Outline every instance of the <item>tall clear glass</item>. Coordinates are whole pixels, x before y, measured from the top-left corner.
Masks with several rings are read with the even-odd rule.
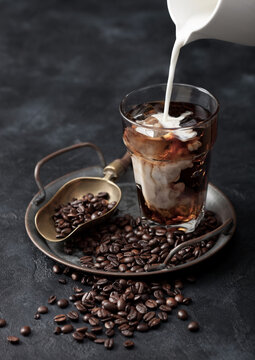
[[[123,123],[123,140],[128,150],[131,155],[140,208],[143,217],[152,224],[169,227],[179,227],[184,228],[189,232],[194,230],[201,220],[204,214],[211,149],[216,139],[217,129],[217,119],[219,108],[218,103],[214,96],[204,89],[184,84],[174,84],[171,101],[170,116],[178,117],[184,112],[190,114],[178,127],[164,128],[152,117],[154,113],[163,112],[166,84],[159,84],[136,90],[125,96],[121,102],[120,107]]]

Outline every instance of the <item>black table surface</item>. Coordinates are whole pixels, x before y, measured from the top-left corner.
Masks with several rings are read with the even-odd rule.
[[[33,246],[25,231],[24,218],[26,207],[37,190],[33,178],[35,163],[44,156],[58,149],[78,142],[89,141],[96,143],[103,149],[107,162],[123,154],[124,148],[121,138],[122,128],[117,106],[125,93],[139,87],[155,83],[166,82],[171,49],[174,39],[174,26],[169,17],[165,0],[96,1],[92,0],[34,0],[0,1],[0,168],[1,190],[0,221],[0,316],[7,320],[8,326],[0,330],[0,360],[16,359],[117,359],[225,359],[254,359],[255,347],[255,306],[254,256],[255,252],[254,226],[255,180],[254,141],[255,135],[255,97],[254,48],[212,40],[201,40],[188,45],[182,50],[176,73],[175,81],[193,84],[208,89],[219,99],[220,107],[218,139],[214,148],[210,179],[230,198],[236,210],[238,223],[235,235],[227,247],[205,265],[195,269],[198,279],[196,284],[188,286],[185,291],[195,301],[189,312],[200,322],[201,330],[196,335],[186,331],[186,324],[173,317],[157,331],[135,335],[136,350],[124,350],[120,336],[114,349],[110,352],[88,341],[83,344],[76,344],[71,336],[53,336],[52,311],[38,322],[32,318],[38,306],[45,303],[49,295],[67,296],[75,284],[69,280],[67,286],[60,285],[52,272],[53,262]],[[95,163],[96,159],[91,150],[81,150],[52,161],[42,169],[43,182],[47,183],[65,173]],[[22,325],[31,325],[32,335],[16,346],[7,343],[6,336],[18,334]]]

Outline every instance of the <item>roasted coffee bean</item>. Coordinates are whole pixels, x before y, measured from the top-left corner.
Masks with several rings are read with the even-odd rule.
[[[180,309],[182,310],[179,310],[177,314],[178,318],[182,320],[186,320],[188,317],[188,313],[184,310]]]
[[[94,326],[91,328],[91,332],[96,333],[101,333],[103,329],[102,326]]]
[[[85,334],[86,337],[90,340],[94,341],[97,337],[94,333],[87,331]]]
[[[83,304],[79,303],[75,303],[76,309],[82,314],[86,313],[87,311],[87,309]]]
[[[183,282],[180,280],[176,280],[175,283],[175,288],[180,289],[184,288],[183,287]]]
[[[173,310],[172,309],[170,306],[166,305],[160,305],[159,309],[162,311],[169,313]]]
[[[168,297],[166,300],[166,305],[172,308],[176,308],[178,304],[176,300],[174,300],[176,299],[172,297]]]
[[[161,321],[159,318],[154,317],[154,318],[149,321],[148,324],[150,328],[154,328],[158,326],[159,326],[159,325]]]
[[[48,300],[48,304],[54,304],[55,303],[57,298],[55,297],[57,296],[53,295],[49,297]]]
[[[94,340],[94,343],[99,344],[104,344],[106,339],[102,338],[98,338]]]
[[[82,333],[87,333],[85,332],[89,329],[85,326],[81,327],[80,327],[75,330]]]
[[[113,337],[115,334],[115,332],[113,328],[109,328],[111,329],[107,329],[105,332],[105,334],[109,337]]]
[[[31,332],[31,328],[28,326],[23,326],[20,330],[20,334],[24,336],[28,336]]]
[[[48,313],[48,308],[45,306],[40,306],[37,310],[38,313],[40,314],[44,314]]]
[[[124,335],[126,337],[132,337],[133,335],[133,331],[126,329],[128,330],[123,330],[121,331],[122,335]]]
[[[167,321],[168,317],[168,314],[166,312],[162,311],[158,313],[158,316],[161,321]]]
[[[15,336],[8,336],[7,339],[9,343],[10,341],[10,343],[15,345],[19,343],[19,338]]]
[[[148,311],[147,310],[146,306],[142,303],[138,303],[136,306],[136,309],[139,313],[144,314]]]
[[[0,321],[0,328],[3,327],[5,327],[7,323],[6,324],[6,320],[1,318]]]
[[[57,305],[61,308],[66,308],[69,304],[68,300],[63,298],[64,299],[60,299],[57,301]]]
[[[79,279],[79,275],[76,273],[72,273],[71,276],[72,280],[77,281]]]
[[[115,325],[114,322],[111,321],[107,321],[107,323],[106,321],[104,325],[106,329],[110,329],[114,328]]]
[[[148,299],[145,303],[145,304],[148,308],[153,309],[157,308],[157,303],[156,301],[152,299]]]
[[[56,274],[61,274],[62,272],[62,270],[59,265],[55,264],[53,267],[53,272]]]
[[[54,334],[59,335],[61,332],[61,328],[57,326],[56,328],[55,326],[54,333]]]
[[[67,282],[65,278],[60,278],[59,280],[58,278],[58,282],[61,284],[65,285]]]
[[[39,313],[35,313],[34,318],[35,320],[39,320],[40,318],[40,314]]]
[[[99,319],[98,319],[94,317],[90,317],[88,320],[88,321],[91,326],[95,326],[99,324]]]
[[[83,332],[75,331],[72,335],[75,340],[81,342],[84,340],[84,334],[82,333]]]
[[[118,299],[117,303],[117,307],[119,311],[121,311],[125,309],[126,303],[125,301],[122,297]]]
[[[123,344],[124,347],[128,349],[135,347],[134,346],[134,342],[130,340],[126,340]]]
[[[174,299],[179,303],[183,303],[184,296],[181,294],[177,294]]]
[[[192,300],[190,299],[192,298],[187,298],[189,297],[183,299],[183,304],[188,305],[190,304]]]
[[[67,324],[63,326],[62,327],[61,329],[62,333],[66,334],[72,332],[73,330],[73,326],[71,324]]]
[[[78,321],[79,317],[79,316],[78,312],[74,311],[71,311],[67,313],[67,317],[72,321]]]
[[[139,323],[141,324],[137,325],[137,331],[142,332],[147,332],[149,329],[149,327],[147,323]]]
[[[195,332],[199,330],[199,324],[195,321],[193,321],[189,323],[188,326],[188,330],[192,331],[190,332]]]
[[[111,312],[116,312],[117,310],[117,306],[113,303],[107,300],[103,300],[102,303],[103,308]]]
[[[156,313],[153,311],[151,311],[147,313],[143,316],[144,321],[148,322],[149,321],[153,318],[155,317]]]
[[[59,324],[60,323],[61,323],[65,322],[67,318],[65,314],[58,314],[60,315],[56,315],[54,318],[54,321]]]
[[[107,338],[104,343],[105,348],[110,350],[111,349],[113,348],[114,344],[114,340],[111,338]]]

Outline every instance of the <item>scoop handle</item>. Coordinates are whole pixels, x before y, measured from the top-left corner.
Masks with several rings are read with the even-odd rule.
[[[43,158],[37,163],[35,167],[34,174],[35,181],[39,189],[39,195],[35,198],[34,203],[37,205],[41,203],[45,198],[46,197],[46,193],[43,185],[42,184],[40,177],[40,170],[43,164],[44,164],[50,160],[64,153],[77,149],[84,147],[89,147],[95,150],[99,158],[102,167],[105,167],[106,163],[103,154],[100,149],[99,147],[92,143],[86,142],[84,143],[80,143],[69,146],[56,151],[48,155]]]
[[[110,180],[114,180],[116,179],[124,173],[128,168],[131,162],[131,157],[129,153],[130,152],[126,152],[122,158],[114,160],[114,161],[107,165],[104,169],[104,174],[106,179]]]

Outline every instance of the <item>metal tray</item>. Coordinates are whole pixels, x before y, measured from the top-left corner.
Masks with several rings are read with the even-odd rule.
[[[228,199],[218,188],[211,184],[209,184],[206,202],[206,208],[216,213],[222,222],[231,217],[233,221],[232,226],[226,235],[222,234],[219,237],[215,245],[206,253],[193,261],[170,268],[159,270],[152,272],[127,273],[115,272],[106,272],[101,270],[85,268],[80,265],[79,259],[83,254],[77,251],[72,255],[65,254],[63,249],[64,243],[57,243],[49,242],[39,235],[36,229],[34,221],[35,215],[39,208],[43,206],[56,192],[63,184],[77,177],[90,176],[103,176],[102,168],[98,166],[94,166],[70,173],[62,177],[57,179],[45,186],[46,196],[45,200],[39,206],[34,204],[34,200],[38,195],[37,193],[29,204],[25,216],[25,225],[28,236],[37,248],[49,257],[58,262],[75,269],[88,273],[120,277],[135,277],[148,276],[173,272],[195,265],[207,259],[216,253],[226,245],[232,237],[236,227],[236,216],[235,211],[231,203]],[[129,181],[124,181],[131,178],[130,173],[126,173],[118,184],[122,191],[122,199],[120,203],[119,208],[121,214],[130,213],[134,216],[139,216],[139,211],[135,184]]]

